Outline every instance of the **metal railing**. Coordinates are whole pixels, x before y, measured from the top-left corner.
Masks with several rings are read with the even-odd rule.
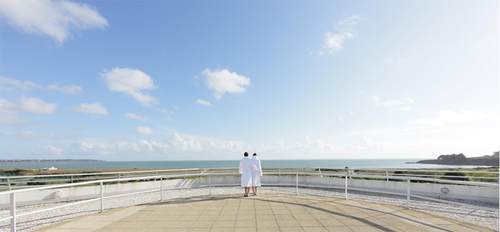
[[[163,188],[163,181],[167,179],[193,177],[203,177],[208,178],[208,184],[204,185],[200,185],[197,187],[208,187],[210,196],[212,193],[212,187],[217,186],[230,186],[238,184],[225,183],[213,185],[211,180],[213,176],[217,176],[240,175],[236,172],[224,170],[224,172],[202,172],[190,174],[182,173],[172,173],[168,175],[157,175],[137,177],[106,179],[88,181],[76,183],[62,184],[0,192],[0,195],[10,194],[10,217],[0,218],[0,222],[10,219],[11,232],[16,232],[16,218],[28,215],[85,203],[95,201],[100,201],[100,212],[104,212],[104,199],[144,193],[159,192],[159,200],[163,201],[163,191],[176,189],[187,188],[185,187],[179,187]],[[283,186],[296,187],[296,194],[299,194],[299,187],[309,187],[333,189],[343,189],[345,194],[344,198],[348,199],[348,191],[360,191],[374,193],[378,193],[402,196],[406,196],[407,200],[406,204],[406,208],[411,208],[410,201],[411,197],[432,201],[451,204],[498,212],[498,209],[484,207],[457,202],[449,201],[411,194],[411,182],[416,182],[420,181],[451,184],[464,185],[481,186],[498,188],[500,184],[496,183],[475,182],[467,181],[459,181],[419,177],[397,176],[391,176],[391,179],[408,182],[406,194],[387,191],[354,188],[348,186],[348,180],[355,178],[380,179],[386,178],[386,175],[377,175],[371,174],[365,175],[357,174],[355,175],[349,172],[344,173],[319,171],[307,172],[288,171],[284,172],[278,169],[278,172],[264,172],[263,175],[286,176],[293,176],[295,179],[295,184],[283,183],[285,184],[269,184],[263,183],[263,185]],[[90,184],[100,185],[100,192],[99,197],[71,203],[55,207],[24,213],[20,214],[16,214],[16,194],[30,191],[78,186],[83,185],[92,185]],[[103,184],[105,183],[124,181],[151,180],[157,181],[159,178],[160,186],[158,189],[152,189],[117,195],[104,196]],[[320,177],[325,176],[345,179],[345,186],[299,184],[299,176],[307,176]]]
[[[210,169],[181,169],[134,171],[114,172],[92,173],[65,174],[47,175],[13,176],[0,176],[0,188],[11,190],[15,189],[24,188],[39,187],[36,185],[42,185],[54,183],[71,183],[94,180],[107,179],[115,179],[167,174],[178,174],[182,173],[186,174],[218,172],[231,173],[236,173],[238,170],[234,168],[214,168]],[[309,172],[319,172],[322,177],[328,177],[335,174],[341,174],[349,173],[352,177],[363,175],[372,175],[376,176],[385,175],[384,179],[387,181],[399,180],[395,177],[401,176],[406,177],[427,177],[435,179],[461,179],[466,180],[471,179],[492,182],[499,182],[498,172],[470,171],[456,171],[444,170],[422,169],[417,170],[405,169],[343,169],[321,168],[263,168],[267,172],[300,172],[304,173]],[[452,175],[449,174],[468,174],[468,176]],[[491,176],[480,176],[485,174]],[[424,173],[433,173],[431,174],[422,174]]]

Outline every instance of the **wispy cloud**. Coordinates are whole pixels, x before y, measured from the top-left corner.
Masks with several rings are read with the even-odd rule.
[[[424,125],[443,125],[453,123],[463,123],[476,121],[485,119],[485,114],[483,113],[471,111],[462,110],[461,112],[455,112],[448,110],[440,110],[435,117],[426,117],[413,121],[412,123]]]
[[[145,90],[149,90],[158,88],[154,84],[152,78],[140,70],[127,68],[113,68],[111,71],[105,70],[100,74],[103,78],[109,90],[117,92],[121,92],[126,94],[133,98],[140,104],[144,106],[152,106],[152,104],[158,104],[159,100],[156,98],[151,96],[147,93],[145,94],[140,91]]]
[[[341,50],[345,41],[354,38],[357,31],[354,29],[354,25],[356,25],[357,21],[362,18],[356,15],[353,15],[345,19],[339,20],[335,25],[335,32],[326,31],[324,34],[322,47],[326,50],[331,54],[340,50]],[[322,54],[324,53],[318,50],[317,54]],[[312,53],[309,54],[312,55]]]
[[[208,88],[214,91],[214,96],[218,99],[222,98],[225,93],[235,93],[233,94],[241,93],[246,91],[245,86],[250,86],[250,78],[245,77],[241,75],[239,75],[235,72],[231,72],[226,69],[217,69],[213,71],[206,69],[202,72],[202,76],[205,77],[205,82]]]
[[[211,103],[200,99],[197,99],[195,103],[198,104],[210,106],[213,106]]]
[[[43,148],[53,153],[57,154],[61,154],[62,150],[63,149],[59,149],[53,146],[48,145]]]
[[[372,95],[371,100],[376,106],[393,107],[400,106],[408,104],[415,102],[414,101],[412,98],[407,98],[399,100],[389,99],[390,100],[381,101],[379,97],[377,96],[373,96]],[[409,111],[410,109],[410,107],[406,106],[405,107],[401,107],[399,108],[400,110]]]
[[[13,91],[17,88],[21,89],[26,91],[29,90],[37,89],[47,91],[56,91],[74,95],[79,94],[83,92],[83,90],[80,86],[72,85],[71,85],[60,87],[56,84],[47,86],[45,87],[41,85],[33,83],[34,82],[28,81],[21,81],[14,79],[0,76],[0,91]]]
[[[95,102],[97,103],[89,104],[84,103],[77,106],[73,107],[69,109],[70,111],[84,113],[92,115],[100,114],[101,115],[108,115],[108,112],[106,108],[102,106],[100,102]]]
[[[79,94],[83,92],[83,90],[80,86],[72,85],[68,86],[60,87],[57,85],[50,85],[45,88],[45,89],[51,91],[57,91],[62,92],[68,94],[72,94],[74,95]]]
[[[139,127],[135,129],[135,132],[147,135],[151,135],[154,134],[153,130],[151,128],[147,127]]]
[[[168,114],[174,114],[174,112],[170,110],[168,110],[164,108],[165,109],[161,109],[160,112]]]
[[[0,15],[13,27],[29,33],[48,35],[56,40],[61,45],[72,33],[90,29],[105,29],[108,25],[108,21],[96,11],[95,7],[85,4],[80,4],[66,1],[39,0],[35,1],[3,0],[0,3]]]
[[[132,113],[126,113],[124,116],[124,118],[129,119],[134,119],[140,121],[147,122],[149,119],[149,117],[142,117]]]
[[[32,123],[27,120],[20,117],[19,113],[24,112],[22,113],[45,114],[52,114],[59,105],[52,103],[47,103],[40,99],[36,98],[31,98],[21,97],[18,104],[13,103],[5,99],[0,98],[0,124],[17,124],[19,125]]]

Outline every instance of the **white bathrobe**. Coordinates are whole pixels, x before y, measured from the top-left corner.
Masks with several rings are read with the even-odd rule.
[[[255,187],[260,187],[261,185],[260,177],[263,175],[262,172],[261,163],[260,159],[256,156],[253,156],[252,160],[255,166],[257,167],[258,171],[254,170],[252,172],[252,186]]]
[[[250,158],[246,157],[244,157],[240,162],[239,173],[242,174],[241,177],[241,187],[251,187],[252,185],[252,170],[254,170],[258,171],[257,167],[254,164]]]

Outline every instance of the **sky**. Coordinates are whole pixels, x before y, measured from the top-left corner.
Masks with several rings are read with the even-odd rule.
[[[397,159],[434,158],[443,154],[463,153],[468,157],[490,155],[499,149],[500,134],[499,29],[499,2],[491,0],[466,1],[118,1],[0,0],[0,159],[99,159],[113,161],[196,160],[239,160],[244,152],[257,153],[263,159]]]

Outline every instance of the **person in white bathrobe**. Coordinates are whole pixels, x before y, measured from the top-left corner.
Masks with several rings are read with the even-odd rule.
[[[248,197],[249,192],[252,185],[252,170],[254,170],[258,171],[257,167],[256,167],[252,161],[253,160],[248,157],[248,152],[244,152],[244,158],[240,161],[239,172],[241,175],[241,187],[244,187],[245,191],[245,193],[244,197]]]
[[[257,167],[258,171],[253,170],[252,173],[252,187],[253,195],[255,196],[259,195],[257,193],[258,187],[262,186],[261,185],[261,183],[260,179],[263,174],[262,170],[261,163],[260,159],[258,158],[256,153],[254,153],[253,156],[252,160],[255,166]]]

